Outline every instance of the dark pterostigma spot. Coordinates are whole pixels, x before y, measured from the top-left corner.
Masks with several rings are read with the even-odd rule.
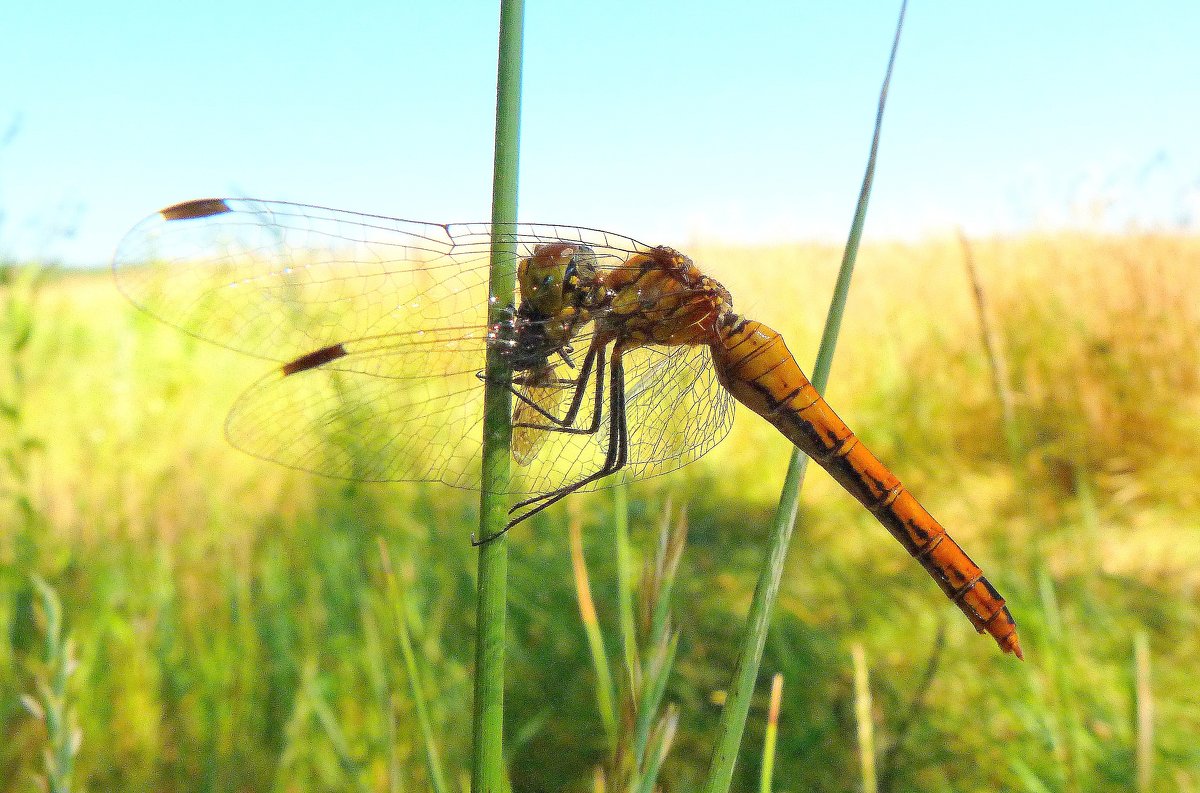
[[[159,214],[168,221],[203,218],[232,211],[223,199],[199,199],[183,202],[160,210]]]
[[[281,371],[284,376],[289,376],[318,367],[347,355],[347,351],[342,344],[338,343],[306,354],[282,366]]]

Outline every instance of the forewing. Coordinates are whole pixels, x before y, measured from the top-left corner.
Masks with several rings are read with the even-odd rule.
[[[334,343],[413,332],[484,328],[488,311],[488,268],[494,246],[510,266],[545,242],[563,241],[584,243],[595,251],[598,266],[617,266],[632,253],[647,247],[619,234],[568,226],[523,223],[494,241],[489,223],[440,224],[391,218],[290,203],[247,199],[204,199],[171,206],[140,222],[122,241],[112,263],[119,288],[141,309],[200,338],[249,354],[283,363]]]

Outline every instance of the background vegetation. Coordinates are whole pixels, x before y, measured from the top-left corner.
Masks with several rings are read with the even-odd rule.
[[[851,646],[862,643],[870,675],[881,790],[1193,790],[1200,786],[1200,494],[1200,300],[1200,239],[1163,235],[1061,235],[963,242],[955,239],[864,246],[828,395],[831,403],[953,533],[1007,598],[1020,626],[1027,660],[1020,664],[977,635],[884,530],[817,468],[810,474],[762,676],[762,707],[753,712],[735,787],[755,788],[771,674],[785,677],[774,776],[777,790],[847,790],[859,784]],[[449,786],[465,788],[470,729],[475,495],[438,485],[359,486],[314,478],[243,456],[223,443],[220,423],[230,403],[265,366],[174,332],[126,305],[105,274],[58,273],[9,266],[4,271],[0,353],[2,477],[0,572],[0,791],[28,790],[31,777],[70,776],[94,790],[426,790],[430,784],[397,629],[396,608],[412,635]],[[633,488],[629,501],[636,556],[651,555],[664,501],[687,505],[689,534],[674,592],[674,622],[682,634],[665,699],[679,707],[678,729],[663,775],[673,790],[690,789],[701,777],[789,448],[768,425],[743,410],[731,438],[695,466]],[[588,790],[608,750],[568,552],[566,507],[514,529],[511,542],[507,752],[516,790]],[[692,250],[688,253],[732,290],[738,309],[781,330],[801,364],[812,361],[840,250],[831,245]],[[619,657],[611,493],[574,498],[608,656]],[[1007,370],[1007,388],[996,392],[964,259],[974,259]],[[386,540],[401,598],[390,598],[376,537]],[[32,576],[42,575],[61,601],[61,631],[50,600]],[[1005,432],[1001,395],[1012,398],[1013,418]]]

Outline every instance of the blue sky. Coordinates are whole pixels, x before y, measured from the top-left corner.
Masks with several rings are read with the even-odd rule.
[[[49,257],[80,264],[103,264],[127,228],[157,208],[187,198],[230,194],[300,201],[403,217],[443,221],[485,219],[489,208],[497,12],[496,2],[361,2],[61,3],[8,3],[0,15],[6,45],[0,49],[0,133],[11,130],[0,152],[0,254]],[[520,217],[606,228],[648,241],[684,245],[690,240],[765,241],[844,238],[863,167],[897,2],[583,3],[528,0]],[[1108,228],[1200,226],[1200,3],[938,2],[915,0],[910,7],[885,125],[867,237],[913,237],[963,226],[975,234],[1071,226]]]

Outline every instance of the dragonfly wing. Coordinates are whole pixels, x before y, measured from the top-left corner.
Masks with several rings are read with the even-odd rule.
[[[442,224],[404,220],[289,203],[244,199],[202,199],[163,209],[134,228],[121,243],[112,263],[119,287],[139,308],[187,332],[226,347],[284,364],[250,388],[237,403],[226,425],[231,442],[250,453],[300,469],[346,478],[372,480],[438,480],[461,487],[477,487],[482,388],[475,374],[484,368],[488,306],[488,267],[495,248],[514,265],[544,243],[564,241],[588,246],[595,268],[621,267],[631,254],[648,251],[647,246],[619,234],[571,226],[521,223],[497,239],[488,224]],[[579,479],[603,465],[608,438],[539,431],[517,438],[518,467],[509,491],[526,494],[548,492]],[[632,471],[662,472],[680,464],[683,457],[664,447],[641,452]],[[587,421],[593,414],[594,392],[590,388],[578,415]],[[589,333],[576,337],[579,350],[587,346]],[[654,455],[662,458],[657,468],[646,465]],[[637,415],[658,419],[652,410]]]
[[[478,374],[484,367],[487,346],[481,332],[446,330],[396,334],[337,343],[302,355],[265,375],[240,397],[227,418],[226,433],[231,443],[249,454],[301,470],[339,478],[364,481],[440,481],[459,488],[480,488],[483,389]],[[517,427],[513,441],[515,465],[507,492],[524,495],[546,493],[582,478],[603,464],[608,435],[584,435]],[[536,383],[517,387],[528,398],[556,415],[571,389]],[[544,423],[545,419],[521,399],[514,398],[514,414],[519,422]],[[575,425],[589,421],[594,407],[594,390],[589,388]]]
[[[208,199],[170,207],[144,220],[124,238],[113,260],[118,285],[131,301],[151,314],[194,335],[255,356],[283,362],[341,340],[452,326],[486,325],[488,246],[468,245],[457,251],[449,227],[277,202],[237,199]]]
[[[458,487],[478,488],[481,436],[482,389],[476,373],[482,369],[486,350],[481,340],[447,333],[425,332],[421,343],[406,335],[358,340],[329,346],[273,371],[251,386],[236,402],[226,422],[226,434],[233,445],[253,455],[302,470],[340,478],[367,481],[442,481]]]
[[[528,402],[515,398],[512,420],[513,428],[511,447],[512,458],[521,466],[529,466],[552,435],[554,431],[536,426],[518,426],[523,424],[528,425],[549,425],[548,419]],[[565,397],[571,393],[561,386],[529,385],[522,393],[543,411],[553,416],[558,416]]]
[[[734,399],[717,381],[707,347],[638,347],[624,352],[626,418],[629,435],[629,456],[625,469],[595,482],[582,489],[601,489],[619,483],[652,477],[673,471],[698,459],[723,439],[733,425]],[[522,475],[521,492],[544,493],[576,482],[601,469],[607,456],[612,414],[609,391],[604,388],[601,425],[595,434],[578,434],[538,431],[538,453],[515,470]],[[586,426],[593,414],[595,393],[593,380],[586,393],[574,426]]]
[[[718,382],[708,347],[702,346],[639,347],[625,354],[626,421],[629,434],[629,458],[626,468],[616,476],[621,481],[643,479],[671,472],[698,459],[723,440],[733,425],[734,399]]]
[[[487,325],[488,267],[495,246],[510,260],[531,255],[538,245],[561,240],[590,246],[599,266],[618,266],[632,253],[648,249],[640,243],[613,233],[570,226],[521,224],[494,242],[489,223],[441,224],[384,217],[291,203],[248,199],[204,199],[171,206],[145,219],[126,235],[114,256],[113,269],[120,289],[141,309],[196,336],[245,353],[281,362],[343,340],[424,330]]]

